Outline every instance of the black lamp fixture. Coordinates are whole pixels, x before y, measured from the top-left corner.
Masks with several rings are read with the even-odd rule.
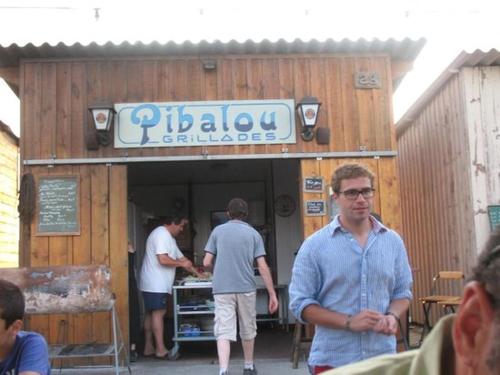
[[[202,64],[205,71],[212,71],[216,69],[217,67],[217,63],[215,59],[204,59],[203,61],[202,59]]]
[[[106,146],[111,143],[111,136],[110,132],[115,112],[113,104],[109,103],[102,103],[100,104],[90,105],[88,108],[89,112],[91,113],[94,125],[97,132],[97,141],[99,145]]]
[[[301,136],[304,141],[311,141],[314,137],[314,130],[313,130],[316,125],[319,109],[322,103],[320,103],[316,97],[310,96],[306,96],[297,103],[296,108],[302,124],[302,131]]]

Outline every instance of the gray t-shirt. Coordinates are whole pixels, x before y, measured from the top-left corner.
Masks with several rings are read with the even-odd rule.
[[[258,232],[248,224],[239,220],[231,220],[226,223],[217,226],[212,232],[205,247],[205,251],[216,255],[213,276],[213,294],[234,293],[245,293],[255,291],[256,287],[253,267],[254,259],[261,256],[265,256],[265,251],[262,238]]]

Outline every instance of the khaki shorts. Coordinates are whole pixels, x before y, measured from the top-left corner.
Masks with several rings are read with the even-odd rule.
[[[240,336],[242,340],[250,340],[255,338],[257,333],[256,318],[256,292],[249,293],[225,294],[218,294],[214,295],[215,305],[215,317],[214,334],[217,339],[226,339],[232,341],[236,341],[236,323],[237,319],[236,312],[238,317]]]

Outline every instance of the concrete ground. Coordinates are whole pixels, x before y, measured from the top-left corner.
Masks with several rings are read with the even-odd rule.
[[[201,342],[181,343],[179,351],[180,355],[179,359],[172,361],[141,357],[135,362],[131,363],[132,374],[137,375],[218,375],[218,367],[216,345],[212,340],[207,342]],[[255,351],[255,365],[260,375],[308,375],[305,354],[301,356],[298,369],[292,369],[290,358],[292,339],[292,332],[278,327],[259,327],[259,332],[256,340]],[[240,342],[231,344],[231,357],[229,369],[229,374],[242,374],[243,368],[243,356]],[[114,374],[114,368],[101,369],[79,368],[77,369],[63,369],[62,374],[72,375],[93,374]],[[120,373],[121,375],[128,374],[127,369],[123,368]],[[53,368],[52,374],[59,374],[59,369]]]
[[[162,375],[166,374],[173,375],[218,375],[218,363],[214,360],[209,361],[203,360],[179,360],[175,361],[166,361],[166,363],[161,363],[162,361],[136,363],[132,364],[132,374]],[[301,362],[298,369],[292,369],[291,363],[288,358],[272,359],[256,359],[255,364],[259,374],[264,375],[304,375],[308,374],[307,368],[304,361]],[[237,359],[230,362],[229,370],[229,374],[242,374],[243,368],[243,359]],[[121,373],[126,375],[126,372]]]
[[[218,375],[218,365],[213,361],[195,361],[191,360],[163,361],[136,362],[131,364],[131,370],[133,375],[211,375]],[[300,362],[298,369],[292,369],[291,362],[287,359],[258,359],[255,363],[257,370],[260,375],[307,375],[308,373],[305,361]],[[63,369],[61,373],[66,375],[95,374],[110,375],[114,374],[114,369],[94,369],[80,368],[78,369]],[[229,371],[229,375],[242,374],[243,364],[243,359],[231,360]],[[120,375],[125,375],[129,373],[125,368],[121,368]],[[59,374],[58,369],[53,369],[51,374]]]
[[[215,342],[194,342],[180,344],[180,357],[176,361],[160,360],[152,358],[139,357],[136,362],[131,363],[132,375],[218,375],[217,352]],[[292,339],[292,332],[276,327],[259,328],[259,333],[256,340],[255,355],[255,364],[260,375],[307,375],[306,352],[301,355],[298,369],[293,369],[290,360],[290,355]],[[230,364],[230,374],[242,374],[243,362],[243,357],[240,343],[233,343]],[[63,369],[61,374],[72,375],[96,374],[111,375],[115,373],[113,368],[101,369],[79,368],[77,369]],[[415,348],[420,338],[421,326],[411,326],[410,335],[410,347]],[[126,368],[122,368],[119,375],[125,375],[129,373]],[[54,368],[51,373],[55,375],[59,373],[58,369]]]

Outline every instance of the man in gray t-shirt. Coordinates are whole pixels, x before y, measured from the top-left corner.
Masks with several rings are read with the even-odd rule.
[[[254,278],[253,266],[255,260],[261,276],[264,282],[269,295],[269,312],[274,313],[278,307],[278,302],[269,268],[265,260],[265,251],[262,239],[258,232],[243,220],[248,216],[248,207],[246,202],[239,198],[234,198],[228,203],[227,211],[230,221],[215,228],[212,232],[205,248],[204,266],[208,268],[214,267],[213,276],[213,291],[215,303],[215,320],[214,333],[217,339],[217,345],[220,369],[220,374],[227,374],[230,354],[230,341],[236,341],[236,316],[239,316],[239,325],[245,361],[244,368],[244,374],[249,375],[257,374],[253,361],[254,342],[256,334],[256,286]]]

